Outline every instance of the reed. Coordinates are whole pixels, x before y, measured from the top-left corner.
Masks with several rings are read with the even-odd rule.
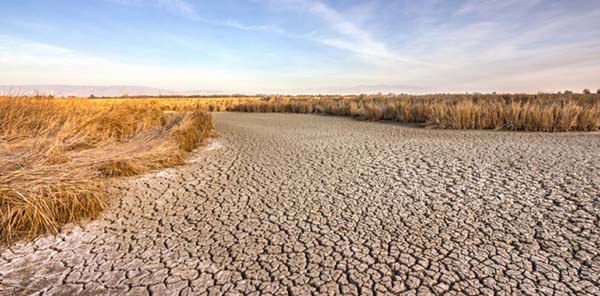
[[[406,123],[415,123],[435,128],[454,129],[492,129],[554,132],[577,131],[595,131],[600,129],[600,94],[580,94],[566,93],[564,94],[469,94],[461,95],[443,94],[414,96],[408,95],[312,96],[278,97],[266,97],[260,100],[250,100],[227,106],[227,111],[262,112],[318,113],[329,115],[348,116],[371,121],[388,120]]]

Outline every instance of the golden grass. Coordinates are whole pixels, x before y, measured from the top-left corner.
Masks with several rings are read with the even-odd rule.
[[[600,94],[576,94],[568,93],[566,94],[520,94],[482,95],[478,94],[464,95],[453,95],[445,94],[416,96],[404,95],[367,95],[338,97],[334,96],[292,97],[267,97],[260,100],[250,100],[228,106],[226,110],[245,112],[273,112],[316,113],[332,115],[351,116],[361,119],[374,121],[389,120],[406,123],[415,123],[437,128],[454,129],[493,129],[553,132],[576,131],[595,131],[600,129]]]
[[[0,98],[0,202],[0,242],[7,242],[22,238],[30,238],[46,232],[56,232],[64,223],[95,217],[106,205],[105,179],[109,177],[130,176],[184,163],[187,152],[195,148],[212,130],[211,116],[203,111],[207,106],[187,101],[127,100],[47,99],[23,98]]]

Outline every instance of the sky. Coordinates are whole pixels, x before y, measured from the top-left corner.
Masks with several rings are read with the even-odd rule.
[[[186,0],[0,0],[0,85],[56,84],[75,85],[134,85],[174,90],[211,90],[235,93],[332,93],[350,90],[377,90],[414,93],[435,92],[527,92],[593,89],[600,88],[600,0],[418,0],[374,1],[276,0],[218,1]]]

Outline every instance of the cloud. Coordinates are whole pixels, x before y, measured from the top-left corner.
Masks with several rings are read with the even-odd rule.
[[[304,34],[293,34],[285,33],[288,37],[306,39],[332,47],[351,52],[374,62],[379,63],[387,61],[391,61],[408,64],[423,64],[424,61],[408,56],[403,55],[389,49],[385,42],[374,37],[373,34],[361,28],[361,25],[355,23],[345,14],[320,1],[306,0],[285,0],[283,1],[270,1],[271,5],[282,6],[288,9],[301,11],[316,17],[322,22],[326,24],[330,31],[334,32],[335,34],[326,33],[325,30],[319,30]],[[366,15],[361,15],[360,19],[368,19],[371,17]],[[362,13],[367,13],[365,9]]]
[[[228,19],[223,22],[212,22],[213,24],[241,30],[246,31],[257,31],[270,32],[287,35],[286,31],[278,27],[270,25],[248,25],[232,19]]]
[[[197,18],[198,14],[194,6],[184,0],[157,0],[159,6],[172,12],[177,13],[190,18]]]
[[[455,13],[455,15],[460,16],[471,14],[489,14],[491,13],[496,14],[509,8],[513,11],[524,11],[533,8],[544,0],[529,0],[525,1],[521,0],[469,0],[464,3]]]
[[[230,93],[285,93],[303,85],[322,85],[332,82],[331,76],[318,69],[303,69],[283,73],[263,72],[259,70],[248,70],[217,66],[208,68],[195,65],[185,66],[175,66],[168,64],[158,64],[151,61],[141,64],[84,53],[63,47],[0,34],[0,85],[101,85],[134,85],[181,91],[188,90],[220,90]],[[344,82],[350,78],[338,74],[334,79]]]
[[[198,16],[197,12],[194,6],[185,0],[104,0],[106,1],[116,3],[121,5],[140,6],[154,6],[168,11],[172,13],[184,16],[190,18],[197,18]]]
[[[305,3],[307,11],[319,17],[328,24],[335,31],[339,34],[341,38],[331,38],[323,37],[316,40],[328,45],[355,52],[355,53],[390,59],[396,58],[395,54],[388,50],[384,43],[374,38],[367,32],[345,18],[337,11],[321,2],[316,1],[306,2]]]
[[[156,64],[143,64],[131,63],[83,53],[66,48],[0,34],[0,83],[9,85],[32,84],[119,85],[125,84],[142,85],[164,88],[185,89],[189,87],[194,87],[212,89],[234,85],[241,88],[253,86],[251,79],[244,78],[249,74],[236,71],[222,71],[218,69],[203,69],[196,67],[180,67]]]
[[[201,16],[194,5],[184,0],[145,0],[147,1],[139,0],[106,0],[123,5],[134,5],[139,6],[148,5],[152,5],[164,10],[172,14],[181,16],[192,21],[200,22],[214,26],[223,27],[246,31],[258,31],[275,33],[283,35],[289,35],[290,38],[296,38],[291,34],[289,34],[284,30],[278,27],[271,25],[254,25],[245,24],[237,20],[229,18],[225,20],[218,20],[206,18]]]

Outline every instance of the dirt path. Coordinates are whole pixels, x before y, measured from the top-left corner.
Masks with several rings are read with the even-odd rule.
[[[123,192],[99,220],[67,229],[57,237],[50,237],[0,250],[0,295],[14,295],[41,292],[45,295],[99,294],[130,295],[263,294],[397,294],[404,291],[431,293],[458,291],[471,295],[501,293],[562,294],[600,294],[600,134],[556,134],[429,130],[389,124],[360,122],[344,118],[307,115],[217,113],[216,126],[223,136],[196,156],[190,165],[119,183]]]

